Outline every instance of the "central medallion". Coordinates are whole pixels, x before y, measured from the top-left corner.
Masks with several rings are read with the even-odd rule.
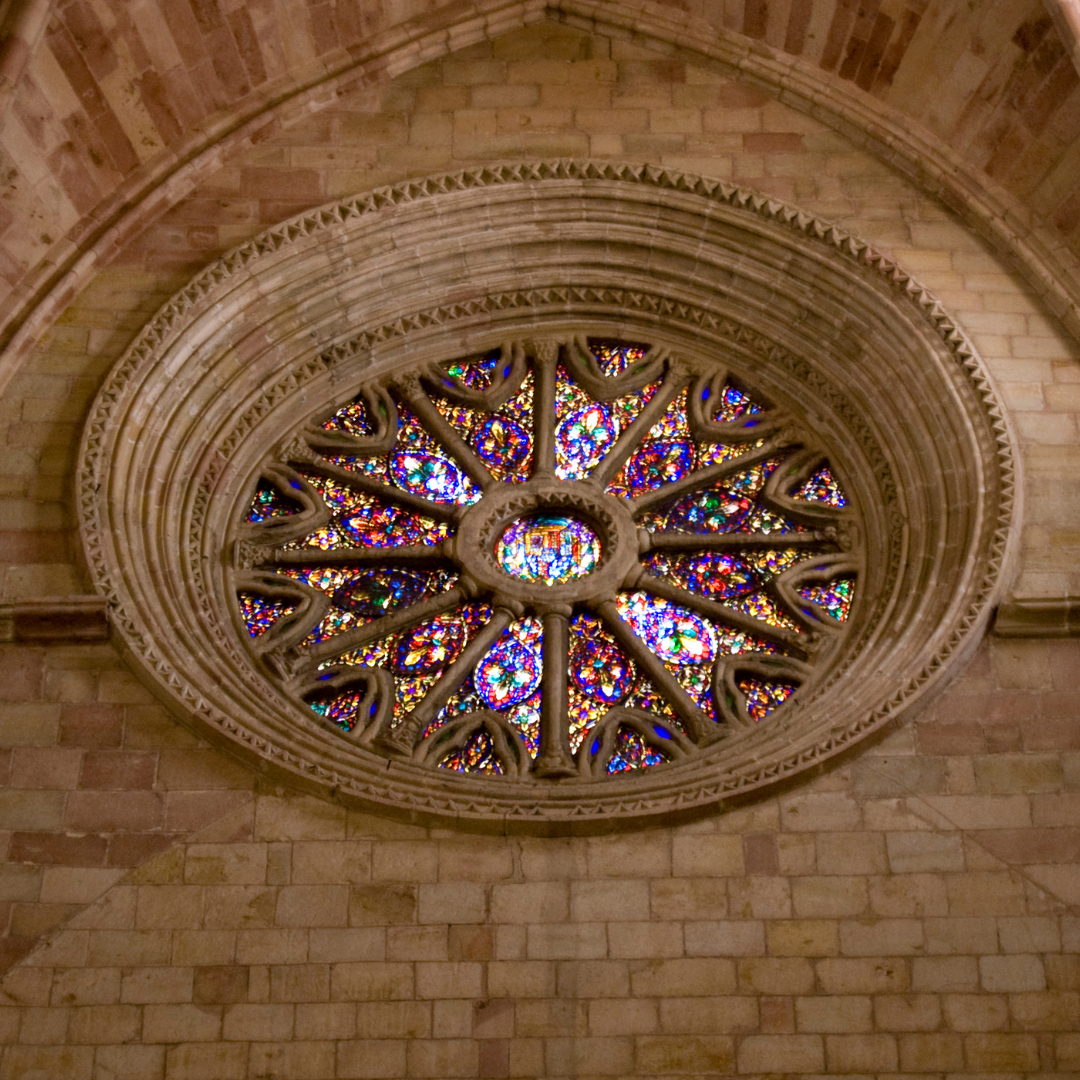
[[[596,533],[580,518],[566,513],[540,512],[517,518],[504,530],[495,545],[495,558],[501,569],[510,576],[528,581],[553,584],[570,581],[592,573],[601,559],[601,543]]]

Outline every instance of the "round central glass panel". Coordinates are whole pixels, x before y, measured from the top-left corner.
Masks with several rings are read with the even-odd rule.
[[[566,514],[543,512],[518,518],[505,529],[495,545],[496,561],[506,573],[517,578],[551,584],[564,582],[588,575],[597,567],[601,554],[600,540],[592,529],[579,518]]]

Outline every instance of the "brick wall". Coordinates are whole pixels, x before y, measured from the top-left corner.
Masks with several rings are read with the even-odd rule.
[[[0,804],[0,825],[10,830],[11,860],[2,880],[17,931],[35,911],[67,922],[0,983],[3,1077],[235,1078],[706,1076],[730,1074],[1068,1075],[1080,1067],[1080,642],[991,642],[934,708],[851,763],[794,791],[687,826],[596,838],[542,839],[471,836],[395,823],[310,798],[241,787],[238,772],[170,728],[151,705],[115,702],[137,696],[97,649],[81,656],[107,702],[39,706],[58,713],[52,744],[12,749],[9,773],[24,797]],[[157,842],[169,847],[130,872],[122,871],[124,844],[146,851]],[[218,819],[195,830],[209,800]],[[104,883],[109,887],[96,903],[72,915]]]
[[[203,744],[152,701],[110,646],[0,647],[0,834],[8,860],[0,870],[3,980],[0,1078],[446,1077],[971,1074],[1005,1077],[1080,1070],[1080,642],[988,642],[933,710],[843,767],[783,795],[684,827],[593,839],[500,839],[410,827],[264,787],[247,768]],[[726,178],[792,201],[873,242],[926,282],[972,337],[992,372],[1021,446],[1026,477],[1020,588],[1034,594],[1080,593],[1076,523],[1080,393],[1075,344],[1004,265],[930,197],[830,129],[737,82],[622,42],[547,25],[474,47],[337,102],[230,159],[95,275],[0,400],[1,598],[75,592],[85,587],[72,528],[71,477],[80,426],[99,381],[155,307],[208,260],[285,215],[377,184],[497,158],[574,155],[650,161]]]

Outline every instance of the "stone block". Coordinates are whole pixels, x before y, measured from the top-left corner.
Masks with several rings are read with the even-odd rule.
[[[513,999],[554,997],[556,992],[556,968],[554,963],[537,961],[503,961],[490,963],[487,967],[488,991],[495,997]]]
[[[795,916],[803,917],[836,917],[857,915],[865,911],[868,904],[866,879],[861,877],[823,876],[796,878],[792,884],[792,902]]]
[[[746,1073],[821,1073],[825,1067],[823,1037],[816,1035],[749,1035],[741,1040],[738,1051],[738,1072]]]
[[[596,1036],[641,1035],[655,1033],[659,1028],[658,1004],[653,1001],[628,999],[628,1000],[590,1000],[588,1007],[588,1022],[590,1035]]]
[[[840,923],[839,932],[840,951],[844,954],[854,956],[900,955],[918,953],[924,949],[923,923],[918,919],[883,919],[869,925],[848,919]]]
[[[402,885],[387,884],[383,885],[354,886],[350,889],[348,914],[350,926],[382,926],[413,923],[417,920],[418,898],[418,886],[406,884]]]
[[[72,1010],[66,1034],[67,1041],[73,1044],[120,1044],[138,1039],[141,1021],[140,1010],[132,1004],[86,1006]],[[25,1016],[21,1035],[24,1041],[31,1041]],[[56,1034],[63,1040],[65,1034],[62,1030]],[[64,1013],[60,1011],[59,1016],[63,1017]]]
[[[1034,955],[1015,954],[1003,956],[983,956],[979,958],[980,977],[983,988],[990,992],[1013,993],[1027,991],[1040,991],[1046,989],[1045,974],[1041,957]]]
[[[281,887],[278,891],[274,920],[277,926],[314,927],[346,927],[349,901],[349,888],[345,885],[294,885]]]
[[[483,970],[481,965],[472,963],[436,962],[420,962],[415,965],[416,975],[416,993],[419,998],[453,998],[480,997],[482,990],[482,980]]]
[[[964,869],[964,859],[962,841],[959,833],[908,832],[895,832],[886,834],[886,843],[890,870],[895,874],[909,874],[945,871],[959,871]]]
[[[225,1007],[222,1034],[223,1039],[231,1041],[289,1041],[293,1034],[294,1008],[292,1004],[249,1003],[232,1004]]]
[[[394,1039],[368,1039],[340,1042],[337,1046],[337,1077],[341,1080],[379,1080],[406,1077],[406,1041]]]
[[[838,929],[836,921],[823,919],[778,920],[766,924],[766,935],[769,954],[776,956],[834,956],[839,952]]]
[[[604,924],[596,923],[573,924],[569,923],[552,923],[527,926],[527,954],[529,959],[542,960],[575,959],[592,959],[605,957],[607,953],[607,936]]]
[[[274,966],[270,971],[270,998],[273,1003],[286,1003],[327,1001],[329,997],[330,977],[329,964],[295,964]]]
[[[757,921],[725,921],[721,922],[689,922],[684,925],[684,943],[687,956],[760,956],[765,954],[765,942],[764,923]]]
[[[734,961],[720,958],[677,958],[646,961],[635,961],[630,964],[631,991],[635,997],[661,997],[676,996],[683,997],[714,996],[735,991],[736,985],[736,971]]]
[[[826,958],[816,963],[816,974],[825,992],[829,994],[875,994],[907,991],[910,984],[910,976],[907,963],[902,957],[857,959],[837,958]]]
[[[247,1075],[248,1049],[247,1045],[226,1043],[206,1044],[195,1044],[172,1046],[166,1052],[166,1080],[206,1080],[209,1076],[216,1080],[244,1080]]]
[[[270,1080],[318,1080],[331,1075],[335,1067],[335,1044],[328,1041],[296,1041],[292,1042],[253,1042],[249,1052],[249,1068],[251,1075]]]
[[[683,955],[683,929],[679,923],[632,922],[609,922],[607,929],[609,956],[630,959],[660,957],[675,957]]]
[[[964,1036],[964,1051],[969,1069],[990,1073],[1035,1072],[1041,1067],[1037,1041],[1034,1035],[1014,1033],[981,1033]]]
[[[706,1035],[685,1035],[681,1036],[647,1035],[636,1039],[636,1059],[639,1068],[646,1073],[685,1075],[689,1073],[729,1074],[735,1070],[735,1041],[728,1036]]]
[[[193,969],[181,967],[143,968],[125,971],[121,991],[121,1001],[134,1004],[191,1002],[193,993]]]
[[[587,840],[588,875],[596,878],[623,877],[645,878],[666,876],[672,872],[671,842],[663,833],[648,832],[634,835],[601,837]]]
[[[897,1071],[899,1054],[895,1036],[884,1034],[861,1034],[839,1035],[826,1035],[826,1060],[829,1071],[842,1074],[851,1073],[884,1073]]]
[[[1036,1032],[1080,1030],[1080,994],[1075,991],[1052,991],[1043,993],[1016,993],[1009,998],[1010,1011],[1017,1026],[1023,1030]]]
[[[607,922],[648,919],[650,913],[649,882],[644,880],[620,880],[615,881],[587,880],[571,882],[569,896],[570,916],[574,921]]]
[[[794,1003],[796,1027],[799,1032],[818,1033],[860,1033],[873,1031],[873,1021],[871,999],[867,996],[832,995],[797,998]]]
[[[338,1001],[404,1000],[414,997],[413,965],[408,963],[345,962],[332,965],[331,971],[331,1000]]]
[[[320,963],[377,960],[386,959],[386,932],[382,928],[352,927],[346,929],[336,928],[314,929],[309,932],[307,957],[311,962]]]
[[[432,1031],[431,1003],[423,1001],[359,1001],[355,1007],[356,1036],[360,1039],[400,1038],[430,1038]],[[299,1024],[300,1010],[298,1006],[297,1019]]]
[[[1057,919],[1048,917],[1028,916],[998,918],[998,932],[1002,951],[1008,953],[1049,953],[1061,951],[1061,937]]]
[[[567,961],[557,964],[557,992],[558,997],[586,1000],[627,997],[630,993],[630,977],[627,962],[595,960],[591,961]]]
[[[345,836],[346,810],[341,807],[312,796],[293,796],[284,798],[261,796],[256,803],[255,839],[265,841],[320,840],[343,840]]]
[[[142,1027],[142,1039],[144,1043],[176,1043],[211,1042],[222,1038],[222,1010],[220,1006],[200,1005],[185,1003],[147,1005],[143,1010]]]
[[[937,1029],[941,1022],[941,1007],[939,998],[934,994],[882,995],[874,998],[874,1021],[878,1029],[888,1031],[932,1031]]]

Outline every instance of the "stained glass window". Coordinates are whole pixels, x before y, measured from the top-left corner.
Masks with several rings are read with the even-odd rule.
[[[793,441],[782,409],[714,362],[681,360],[653,344],[578,337],[546,350],[516,343],[417,369],[365,388],[309,428],[310,452],[269,467],[240,513],[246,536],[259,551],[257,580],[238,581],[237,612],[248,639],[273,641],[275,626],[289,616],[290,640],[263,657],[313,721],[327,722],[377,752],[452,772],[496,778],[585,776],[603,780],[660,768],[747,725],[766,724],[795,706],[817,660],[855,612],[859,571],[844,543],[853,503],[836,464],[819,448]],[[305,512],[313,524],[281,531]],[[284,586],[259,592],[268,579]]]

